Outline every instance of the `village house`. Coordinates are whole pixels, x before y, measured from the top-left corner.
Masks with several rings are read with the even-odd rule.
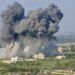
[[[44,59],[45,57],[46,56],[42,53],[36,53],[38,54],[33,54],[32,58],[33,57],[35,59]]]
[[[62,54],[63,52],[63,47],[58,47],[58,50],[57,50],[59,54]]]
[[[23,58],[18,57],[16,56],[17,57],[12,57],[11,60],[11,62],[23,61]]]
[[[63,55],[60,55],[55,57],[58,59],[62,59],[67,58]]]

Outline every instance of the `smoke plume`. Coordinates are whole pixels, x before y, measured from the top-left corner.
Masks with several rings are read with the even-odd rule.
[[[27,15],[28,16],[24,15],[24,9],[18,2],[14,2],[13,5],[7,7],[7,8],[4,12],[3,10],[2,17],[3,22],[2,37],[2,41],[4,44],[4,45],[6,52],[6,56],[10,57],[18,55],[18,56],[29,57],[34,53],[41,52],[48,56],[50,55],[54,55],[53,54],[55,50],[52,50],[57,47],[54,44],[55,39],[56,41],[56,37],[54,35],[57,31],[58,33],[59,27],[58,25],[63,16],[62,12],[60,11],[58,7],[53,4],[51,4],[46,8],[45,9],[39,8],[40,9],[30,11]]]

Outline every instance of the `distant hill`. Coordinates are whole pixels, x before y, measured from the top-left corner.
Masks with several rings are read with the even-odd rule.
[[[71,35],[58,35],[57,38],[57,43],[75,43],[75,35],[69,34]]]

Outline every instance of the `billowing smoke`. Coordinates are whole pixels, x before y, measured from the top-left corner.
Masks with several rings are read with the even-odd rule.
[[[56,48],[55,44],[54,46],[54,41],[56,40],[56,36],[55,38],[54,33],[56,33],[59,29],[58,23],[59,23],[63,16],[62,12],[60,11],[58,7],[53,4],[51,4],[46,8],[45,9],[39,8],[40,9],[30,11],[27,16],[24,16],[24,9],[19,3],[15,2],[14,2],[12,6],[8,6],[8,7],[5,11],[4,10],[2,14],[3,26],[2,37],[2,41],[4,45],[6,52],[6,56],[10,57],[18,55],[19,56],[28,57],[32,55],[34,53],[41,52],[48,56],[51,55],[53,55],[55,52],[55,50],[52,50]]]

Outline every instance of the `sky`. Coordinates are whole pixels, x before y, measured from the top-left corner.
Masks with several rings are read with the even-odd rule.
[[[40,8],[46,8],[49,4],[53,3],[58,6],[61,11],[63,12],[64,16],[62,20],[60,21],[59,26],[60,28],[57,34],[63,35],[68,34],[75,34],[75,0],[0,0],[0,16],[2,12],[2,11],[6,9],[8,5],[12,5],[13,2],[16,1],[20,3],[21,5],[22,3],[22,5],[25,9],[25,13],[26,15],[28,11]],[[0,19],[0,29],[2,24],[1,21],[1,17]]]

